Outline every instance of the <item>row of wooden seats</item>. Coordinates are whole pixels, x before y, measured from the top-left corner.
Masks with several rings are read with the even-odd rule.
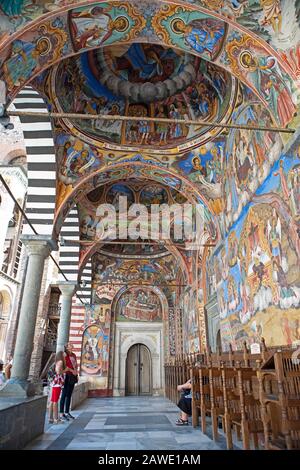
[[[192,381],[192,416],[193,426],[197,425],[199,413],[202,432],[206,433],[207,415],[211,417],[213,439],[218,440],[218,426],[220,421],[225,435],[228,449],[232,449],[233,445],[232,433],[234,428],[238,439],[242,439],[243,449],[250,449],[250,443],[251,437],[255,448],[259,448],[259,435],[263,436],[263,448],[268,449],[300,449],[300,366],[294,361],[294,351],[276,351],[265,365],[258,369],[242,366],[238,362],[233,366],[228,366],[223,362],[217,367],[210,364],[190,368],[190,374]]]
[[[205,366],[191,368],[192,388],[192,416],[193,426],[197,425],[199,412],[201,419],[201,428],[203,433],[206,433],[207,425],[207,416],[211,417],[213,439],[217,441],[219,436],[218,427],[220,418],[223,430],[226,436],[227,448],[232,450],[233,444],[232,431],[235,427],[238,438],[242,437],[243,449],[250,449],[250,436],[253,436],[254,445],[258,449],[258,434],[263,432],[263,426],[260,414],[260,403],[253,393],[253,378],[256,377],[256,371],[252,368],[238,367],[229,367],[222,364],[221,367]]]
[[[245,341],[242,351],[233,351],[231,345],[229,345],[229,351],[223,354],[220,350],[213,354],[209,348],[208,349],[205,354],[195,353],[176,356],[170,358],[169,362],[165,363],[165,388],[167,397],[174,402],[178,401],[177,385],[184,383],[188,380],[190,367],[196,364],[207,365],[209,364],[218,367],[223,363],[229,366],[233,366],[237,361],[244,367],[259,367],[262,362],[263,364],[272,353],[272,350],[267,350],[264,339],[262,337],[261,346],[261,354],[251,354]]]
[[[193,426],[197,425],[199,411],[201,418],[201,429],[206,433],[206,418],[208,414],[211,418],[214,439],[218,439],[218,418],[222,422],[222,426],[225,433],[228,448],[232,448],[232,430],[235,429],[238,438],[242,438],[244,448],[250,448],[250,436],[256,448],[259,444],[258,435],[263,434],[263,448],[268,449],[289,449],[300,448],[300,371],[293,350],[281,347],[266,348],[264,340],[262,341],[260,354],[250,354],[245,343],[243,351],[234,351],[230,350],[226,353],[219,352],[212,354],[209,350],[204,354],[197,354],[173,358],[169,363],[165,364],[165,374],[166,394],[168,398],[177,403],[179,397],[177,390],[178,385],[186,382],[191,375],[193,379]]]

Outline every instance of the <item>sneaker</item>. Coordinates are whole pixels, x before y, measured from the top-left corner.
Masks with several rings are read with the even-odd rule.
[[[54,420],[53,419],[49,419],[48,423],[51,424],[55,423],[54,422]]]
[[[63,414],[61,417],[61,420],[64,421],[69,421],[69,417],[67,415]]]
[[[72,419],[73,420],[76,418],[69,413],[68,412],[66,416],[68,416],[66,417]]]

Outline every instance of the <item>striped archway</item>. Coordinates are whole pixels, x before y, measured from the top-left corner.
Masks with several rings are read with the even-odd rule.
[[[26,209],[26,214],[28,218],[24,223],[23,234],[32,234],[34,230],[30,227],[30,223],[39,235],[52,235],[53,223],[55,212],[56,178],[56,160],[51,121],[48,115],[47,105],[41,95],[30,86],[27,86],[20,91],[12,103],[18,111],[36,111],[45,113],[45,116],[21,116],[20,120],[26,148],[28,172],[28,189]]]

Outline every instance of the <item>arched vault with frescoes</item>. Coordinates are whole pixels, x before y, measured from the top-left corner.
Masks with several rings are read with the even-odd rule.
[[[204,352],[212,335],[212,319],[209,312],[217,319],[223,349],[240,349],[243,342],[256,343],[264,336],[269,345],[290,344],[300,339],[298,315],[300,300],[299,258],[300,254],[299,144],[300,4],[298,0],[245,1],[241,0],[63,1],[0,0],[0,81],[5,84],[4,101],[9,113],[20,115],[28,152],[29,188],[33,185],[34,202],[28,213],[29,220],[38,221],[44,233],[61,245],[60,258],[63,267],[72,253],[72,276],[82,287],[86,308],[82,340],[82,374],[92,377],[93,387],[113,390],[117,348],[113,333],[127,321],[135,329],[140,321],[162,327],[162,352],[168,357],[178,354]],[[152,205],[199,205],[202,217],[196,245],[192,246],[186,233],[179,239],[175,237],[176,219],[171,217],[169,240],[156,240],[150,235],[130,240],[114,235],[105,240],[98,237],[102,218],[97,211],[102,204],[114,208],[118,217],[120,196],[126,197],[129,209],[140,203],[150,210]],[[38,212],[48,196],[54,211]]]

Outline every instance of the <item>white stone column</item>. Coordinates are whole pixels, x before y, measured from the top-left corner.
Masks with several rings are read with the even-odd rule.
[[[61,304],[60,320],[58,326],[57,343],[56,352],[64,350],[64,345],[68,342],[70,329],[71,316],[72,302],[72,298],[76,290],[77,284],[70,282],[63,282],[58,285],[62,295]]]
[[[21,239],[27,250],[28,258],[28,263],[24,286],[24,290],[21,305],[20,314],[16,342],[13,359],[13,364],[11,378],[0,391],[0,396],[11,396],[26,397],[34,394],[34,388],[28,380],[35,328],[40,293],[45,260],[49,255],[52,249],[58,249],[50,236],[38,235],[24,235]]]

